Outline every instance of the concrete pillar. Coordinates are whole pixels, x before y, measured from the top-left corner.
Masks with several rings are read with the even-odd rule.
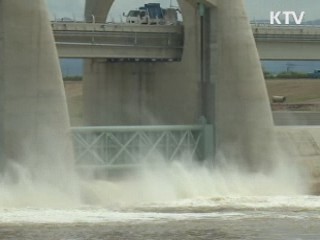
[[[155,77],[155,90],[153,106],[155,116],[161,123],[170,124],[193,124],[198,122],[201,115],[201,84],[200,73],[201,69],[200,36],[199,13],[197,8],[192,4],[183,0],[178,1],[183,14],[184,34],[184,43],[183,54],[181,62],[171,63],[164,63],[157,66]]]
[[[156,64],[152,63],[112,63],[97,59],[94,59],[85,61],[84,78],[84,92],[85,114],[85,122],[89,125],[97,126],[98,125],[133,125],[148,124],[148,122],[153,122],[152,117],[146,109],[149,109],[150,103],[154,89],[155,68]]]
[[[200,83],[199,22],[198,10],[191,3],[184,1],[179,1],[184,17],[185,37],[182,61],[174,63],[170,62],[164,63],[111,63],[98,60],[86,61],[84,75],[84,86],[85,112],[86,124],[91,125],[115,125],[158,124],[191,124],[197,122],[201,114],[201,109],[200,104],[201,98]]]
[[[105,23],[109,11],[112,5],[114,0],[86,0],[85,5],[85,16],[86,22],[91,22],[95,21],[97,23]]]
[[[214,105],[215,111],[211,118],[214,119],[215,124],[217,151],[227,159],[242,162],[239,166],[244,166],[250,169],[261,169],[261,165],[267,165],[271,164],[273,151],[272,147],[273,141],[273,122],[265,84],[256,46],[242,0],[232,1],[221,0],[218,4],[217,15],[217,39],[218,44],[217,53],[218,59],[217,78],[211,81],[215,86],[215,102],[210,104]]]
[[[0,169],[3,169],[4,165],[5,158],[4,147],[4,122],[0,120]],[[4,101],[4,81],[0,81],[0,111],[0,116],[3,116],[4,112],[4,105],[2,104]],[[4,31],[3,27],[4,23],[3,14],[0,14],[0,50],[4,49]],[[0,79],[4,79],[4,54],[0,54]],[[0,1],[0,9],[3,9],[3,1]]]
[[[15,161],[41,174],[52,177],[50,180],[58,182],[71,174],[70,170],[72,166],[73,153],[69,133],[69,121],[60,67],[48,16],[47,7],[43,0],[22,1],[18,0],[0,0],[0,95],[1,99],[0,103],[1,149],[7,162]]]

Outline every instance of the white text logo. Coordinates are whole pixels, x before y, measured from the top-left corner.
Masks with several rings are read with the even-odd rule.
[[[271,11],[270,14],[270,24],[272,25],[276,24],[278,25],[282,25],[283,23],[281,20],[282,20],[284,16],[284,24],[288,25],[292,23],[292,19],[295,24],[300,25],[304,19],[305,13],[304,11],[302,12],[298,15],[296,12],[292,11],[280,11],[274,12],[276,11]]]

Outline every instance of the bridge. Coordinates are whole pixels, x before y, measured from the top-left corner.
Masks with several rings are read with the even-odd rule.
[[[182,56],[184,41],[184,36],[183,25],[154,25],[116,24],[90,23],[78,22],[52,22],[51,25],[54,33],[58,51],[61,58],[106,58],[115,61],[141,61],[145,60],[158,61],[180,61]],[[254,35],[261,60],[319,60],[320,42],[320,27],[314,26],[286,26],[262,25],[252,24],[252,30]]]
[[[259,54],[262,60],[320,60],[320,55],[319,53],[320,49],[320,26],[302,26],[285,26],[263,25],[252,25],[252,29],[256,42]]]
[[[105,24],[83,23],[74,23],[52,22],[51,25],[54,33],[57,46],[60,58],[98,58],[119,59],[134,60],[153,59],[154,61],[169,60],[173,61],[181,58],[183,47],[183,27],[178,25],[174,26],[152,25]]]

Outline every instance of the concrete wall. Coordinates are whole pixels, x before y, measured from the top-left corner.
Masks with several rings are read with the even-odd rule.
[[[4,101],[4,81],[1,79],[4,79],[4,54],[0,54],[0,112],[0,116],[4,116],[4,105],[2,104]],[[4,165],[5,154],[4,151],[4,121],[0,121],[0,169],[3,169]],[[4,15],[0,13],[0,50],[2,51],[4,48]],[[3,9],[3,1],[0,1],[0,10]]]
[[[182,61],[178,63],[107,63],[99,60],[85,61],[84,82],[85,116],[87,125],[103,125],[168,124],[189,124],[197,122],[200,116],[200,77],[199,29],[198,14],[197,9],[187,2],[181,0],[180,3],[184,17],[185,33],[185,43]]]
[[[0,0],[0,57],[1,61],[0,72],[0,116],[1,152],[5,154],[4,159],[9,162],[15,161],[40,169],[43,164],[43,169],[48,169],[53,178],[59,178],[60,172],[55,172],[51,166],[58,166],[61,162],[67,171],[68,162],[72,162],[72,150],[69,135],[69,121],[60,69],[52,32],[48,18],[47,5],[41,0],[24,1],[18,0]]]
[[[155,71],[154,70],[156,64],[152,63],[106,63],[105,61],[97,59],[94,59],[85,61],[84,78],[84,92],[85,114],[85,119],[88,125],[136,125],[142,124],[143,119],[148,118],[147,108],[150,103],[149,99],[152,95]]]
[[[107,15],[113,3],[113,0],[86,0],[85,5],[85,18],[87,22],[92,22],[93,20],[97,23],[105,23]],[[93,17],[94,15],[94,19]]]
[[[273,122],[267,92],[258,54],[249,21],[246,15],[243,1],[224,1],[219,1],[217,16],[217,40],[218,44],[217,53],[218,59],[216,80],[213,81],[215,86],[215,105],[214,118],[216,133],[216,143],[219,154],[230,161],[242,162],[239,166],[250,169],[261,169],[261,164],[266,166],[272,163],[274,150],[272,145],[274,141],[273,138]]]
[[[309,192],[312,194],[320,195],[320,128],[317,126],[283,126],[281,127],[276,127],[277,138],[282,151],[286,153],[292,164],[289,168],[294,164],[299,164],[301,171],[306,170],[307,173],[304,180],[311,182]],[[310,179],[308,179],[308,175],[311,175]]]

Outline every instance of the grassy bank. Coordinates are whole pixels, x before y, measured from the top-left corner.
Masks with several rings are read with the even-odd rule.
[[[266,80],[266,84],[268,91],[269,97],[276,96],[286,96],[286,103],[297,103],[304,104],[311,103],[320,104],[320,80],[316,79],[270,79]]]

